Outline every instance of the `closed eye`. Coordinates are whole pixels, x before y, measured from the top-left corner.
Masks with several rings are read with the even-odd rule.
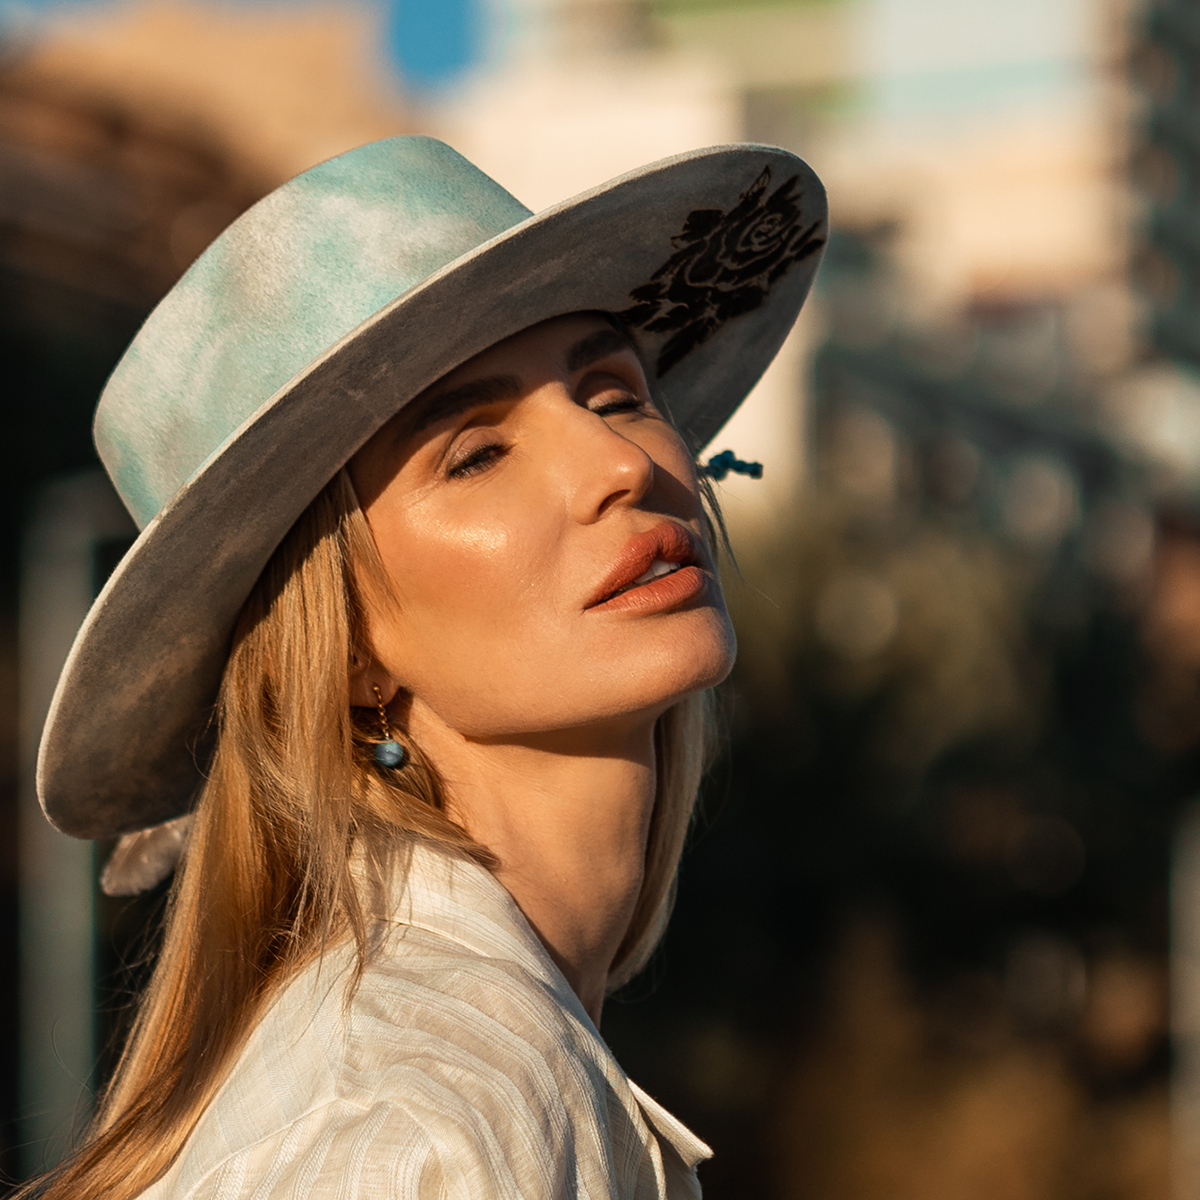
[[[575,387],[575,400],[594,413],[605,418],[624,414],[653,414],[655,410],[649,399],[640,367],[631,355],[622,354],[614,362],[590,368]]]
[[[622,413],[642,411],[645,402],[635,395],[626,394],[609,398],[591,406],[589,410],[603,417]]]
[[[446,472],[448,478],[456,479],[463,478],[485,471],[505,456],[508,448],[499,443],[487,443],[471,450],[463,457],[450,465]]]

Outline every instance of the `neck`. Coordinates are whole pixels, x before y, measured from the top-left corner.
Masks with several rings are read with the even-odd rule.
[[[495,874],[514,899],[594,1021],[598,1026],[609,969],[630,924],[643,881],[646,847],[656,785],[653,722],[639,722],[635,728],[584,735],[557,734],[514,741],[473,742],[443,727],[417,728],[409,726],[436,765],[447,787],[450,814],[500,861]]]

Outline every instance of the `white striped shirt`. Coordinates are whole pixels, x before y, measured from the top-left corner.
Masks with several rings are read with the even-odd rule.
[[[510,895],[487,870],[421,845],[414,850],[405,887],[388,920],[384,939],[347,1006],[345,988],[354,950],[344,945],[292,980],[270,1006],[170,1171],[142,1195],[142,1200],[589,1200],[682,1200],[700,1197],[695,1166],[712,1152],[626,1077]]]

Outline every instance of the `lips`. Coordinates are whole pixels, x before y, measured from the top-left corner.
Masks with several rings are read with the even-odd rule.
[[[644,592],[646,601],[652,601],[651,593],[664,602],[686,598],[697,591],[704,581],[700,548],[693,534],[685,527],[670,521],[664,521],[653,528],[630,539],[613,568],[597,588],[585,607],[591,609],[625,599],[621,607],[630,606],[638,593]]]

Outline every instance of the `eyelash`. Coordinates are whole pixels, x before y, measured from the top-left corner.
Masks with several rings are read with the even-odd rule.
[[[447,471],[447,476],[454,479],[468,477],[486,469],[496,457],[502,457],[506,450],[504,446],[498,442],[485,444],[477,447],[458,462],[454,463]]]
[[[610,401],[590,410],[598,415],[604,416],[627,412],[633,412],[641,410],[643,406],[643,401],[631,392],[621,397]]]
[[[447,469],[447,477],[454,479],[466,478],[487,469],[496,459],[501,458],[507,453],[507,447],[499,442],[491,442],[477,447],[460,460]],[[631,392],[589,410],[603,417],[623,413],[640,411],[643,407],[643,401]]]

